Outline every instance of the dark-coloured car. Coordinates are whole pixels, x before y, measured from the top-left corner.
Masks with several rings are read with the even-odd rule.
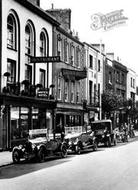
[[[114,130],[113,131],[112,121],[108,119],[109,120],[98,120],[91,123],[91,127],[94,132],[95,135],[97,139],[97,143],[100,144],[98,143],[102,143],[106,146],[110,147],[112,145],[116,145],[117,143],[116,134]]]
[[[45,129],[36,129],[34,130],[30,130],[29,133],[29,137],[27,141],[23,144],[18,145],[20,146],[15,146],[12,151],[12,158],[14,163],[19,163],[21,159],[30,160],[34,158],[38,161],[41,162],[43,162],[44,161],[46,157],[57,155],[59,155],[62,157],[66,157],[67,153],[67,146],[66,142],[62,141],[61,138],[57,138],[53,139],[53,135],[49,138],[47,134],[47,130]]]
[[[88,132],[77,133],[69,134],[65,136],[65,141],[67,142],[68,146],[68,151],[72,151],[78,154],[82,153],[80,152],[87,149],[93,149],[94,151],[97,150],[97,144],[96,137],[95,137],[93,132],[92,131],[88,131]]]

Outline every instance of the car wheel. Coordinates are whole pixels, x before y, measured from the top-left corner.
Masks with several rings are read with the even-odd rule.
[[[107,146],[110,147],[111,145],[111,137],[109,137],[107,141]]]
[[[19,150],[14,150],[12,153],[12,158],[14,163],[19,163],[20,161],[20,157]]]
[[[62,145],[61,148],[61,157],[63,158],[67,157],[67,147],[64,145]]]
[[[43,148],[39,148],[41,149],[38,151],[38,153],[37,157],[39,162],[44,162],[45,160],[45,153]]]
[[[78,155],[79,153],[80,155],[81,151],[80,145],[76,145],[75,147],[75,151]]]
[[[96,140],[93,144],[93,151],[97,151],[97,147],[98,147]]]
[[[114,146],[118,145],[117,144],[117,140],[118,139],[114,138]]]

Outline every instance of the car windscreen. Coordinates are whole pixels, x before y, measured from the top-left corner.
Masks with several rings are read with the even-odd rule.
[[[111,129],[111,123],[109,122],[100,122],[98,123],[92,123],[91,127],[92,125],[92,130],[95,130],[93,131],[98,130],[102,130],[106,129],[110,131]]]

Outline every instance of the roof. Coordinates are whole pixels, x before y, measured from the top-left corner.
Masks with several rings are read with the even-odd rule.
[[[48,13],[43,10],[43,9],[36,5],[35,5],[32,3],[26,0],[13,0],[15,1],[31,11],[47,21],[54,25],[59,26],[60,24],[55,18]]]

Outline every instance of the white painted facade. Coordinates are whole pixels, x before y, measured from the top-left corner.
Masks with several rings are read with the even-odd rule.
[[[17,42],[17,49],[16,51],[10,50],[12,49],[7,48],[7,18],[9,14],[15,12],[17,16],[19,19],[19,26],[17,23],[17,40],[20,40],[20,71],[21,69],[20,78],[20,82],[24,80],[25,74],[25,27],[29,19],[32,23],[33,23],[35,31],[36,37],[36,55],[34,56],[40,56],[40,34],[43,28],[47,31],[49,39],[49,55],[52,56],[52,24],[51,24],[39,16],[35,14],[34,13],[17,2],[13,0],[6,0],[5,4],[5,0],[2,0],[2,88],[4,87],[6,83],[6,79],[3,75],[7,70],[7,58],[11,59],[16,61],[16,71],[18,71],[18,60],[19,52],[18,54],[19,49],[18,44]],[[35,84],[39,83],[39,69],[41,68],[45,70],[47,69],[47,67],[45,63],[39,63],[37,64],[36,65],[36,79]],[[49,64],[49,87],[52,83],[52,64]],[[18,38],[19,28],[20,26],[20,35]],[[32,79],[34,74],[32,71]],[[16,72],[16,76],[19,73],[17,72]],[[16,82],[17,80],[17,76],[16,77]],[[47,75],[47,70],[46,73]]]
[[[132,98],[132,94],[135,94],[136,97],[136,72],[129,68],[128,67],[127,80],[127,99],[131,99]]]

